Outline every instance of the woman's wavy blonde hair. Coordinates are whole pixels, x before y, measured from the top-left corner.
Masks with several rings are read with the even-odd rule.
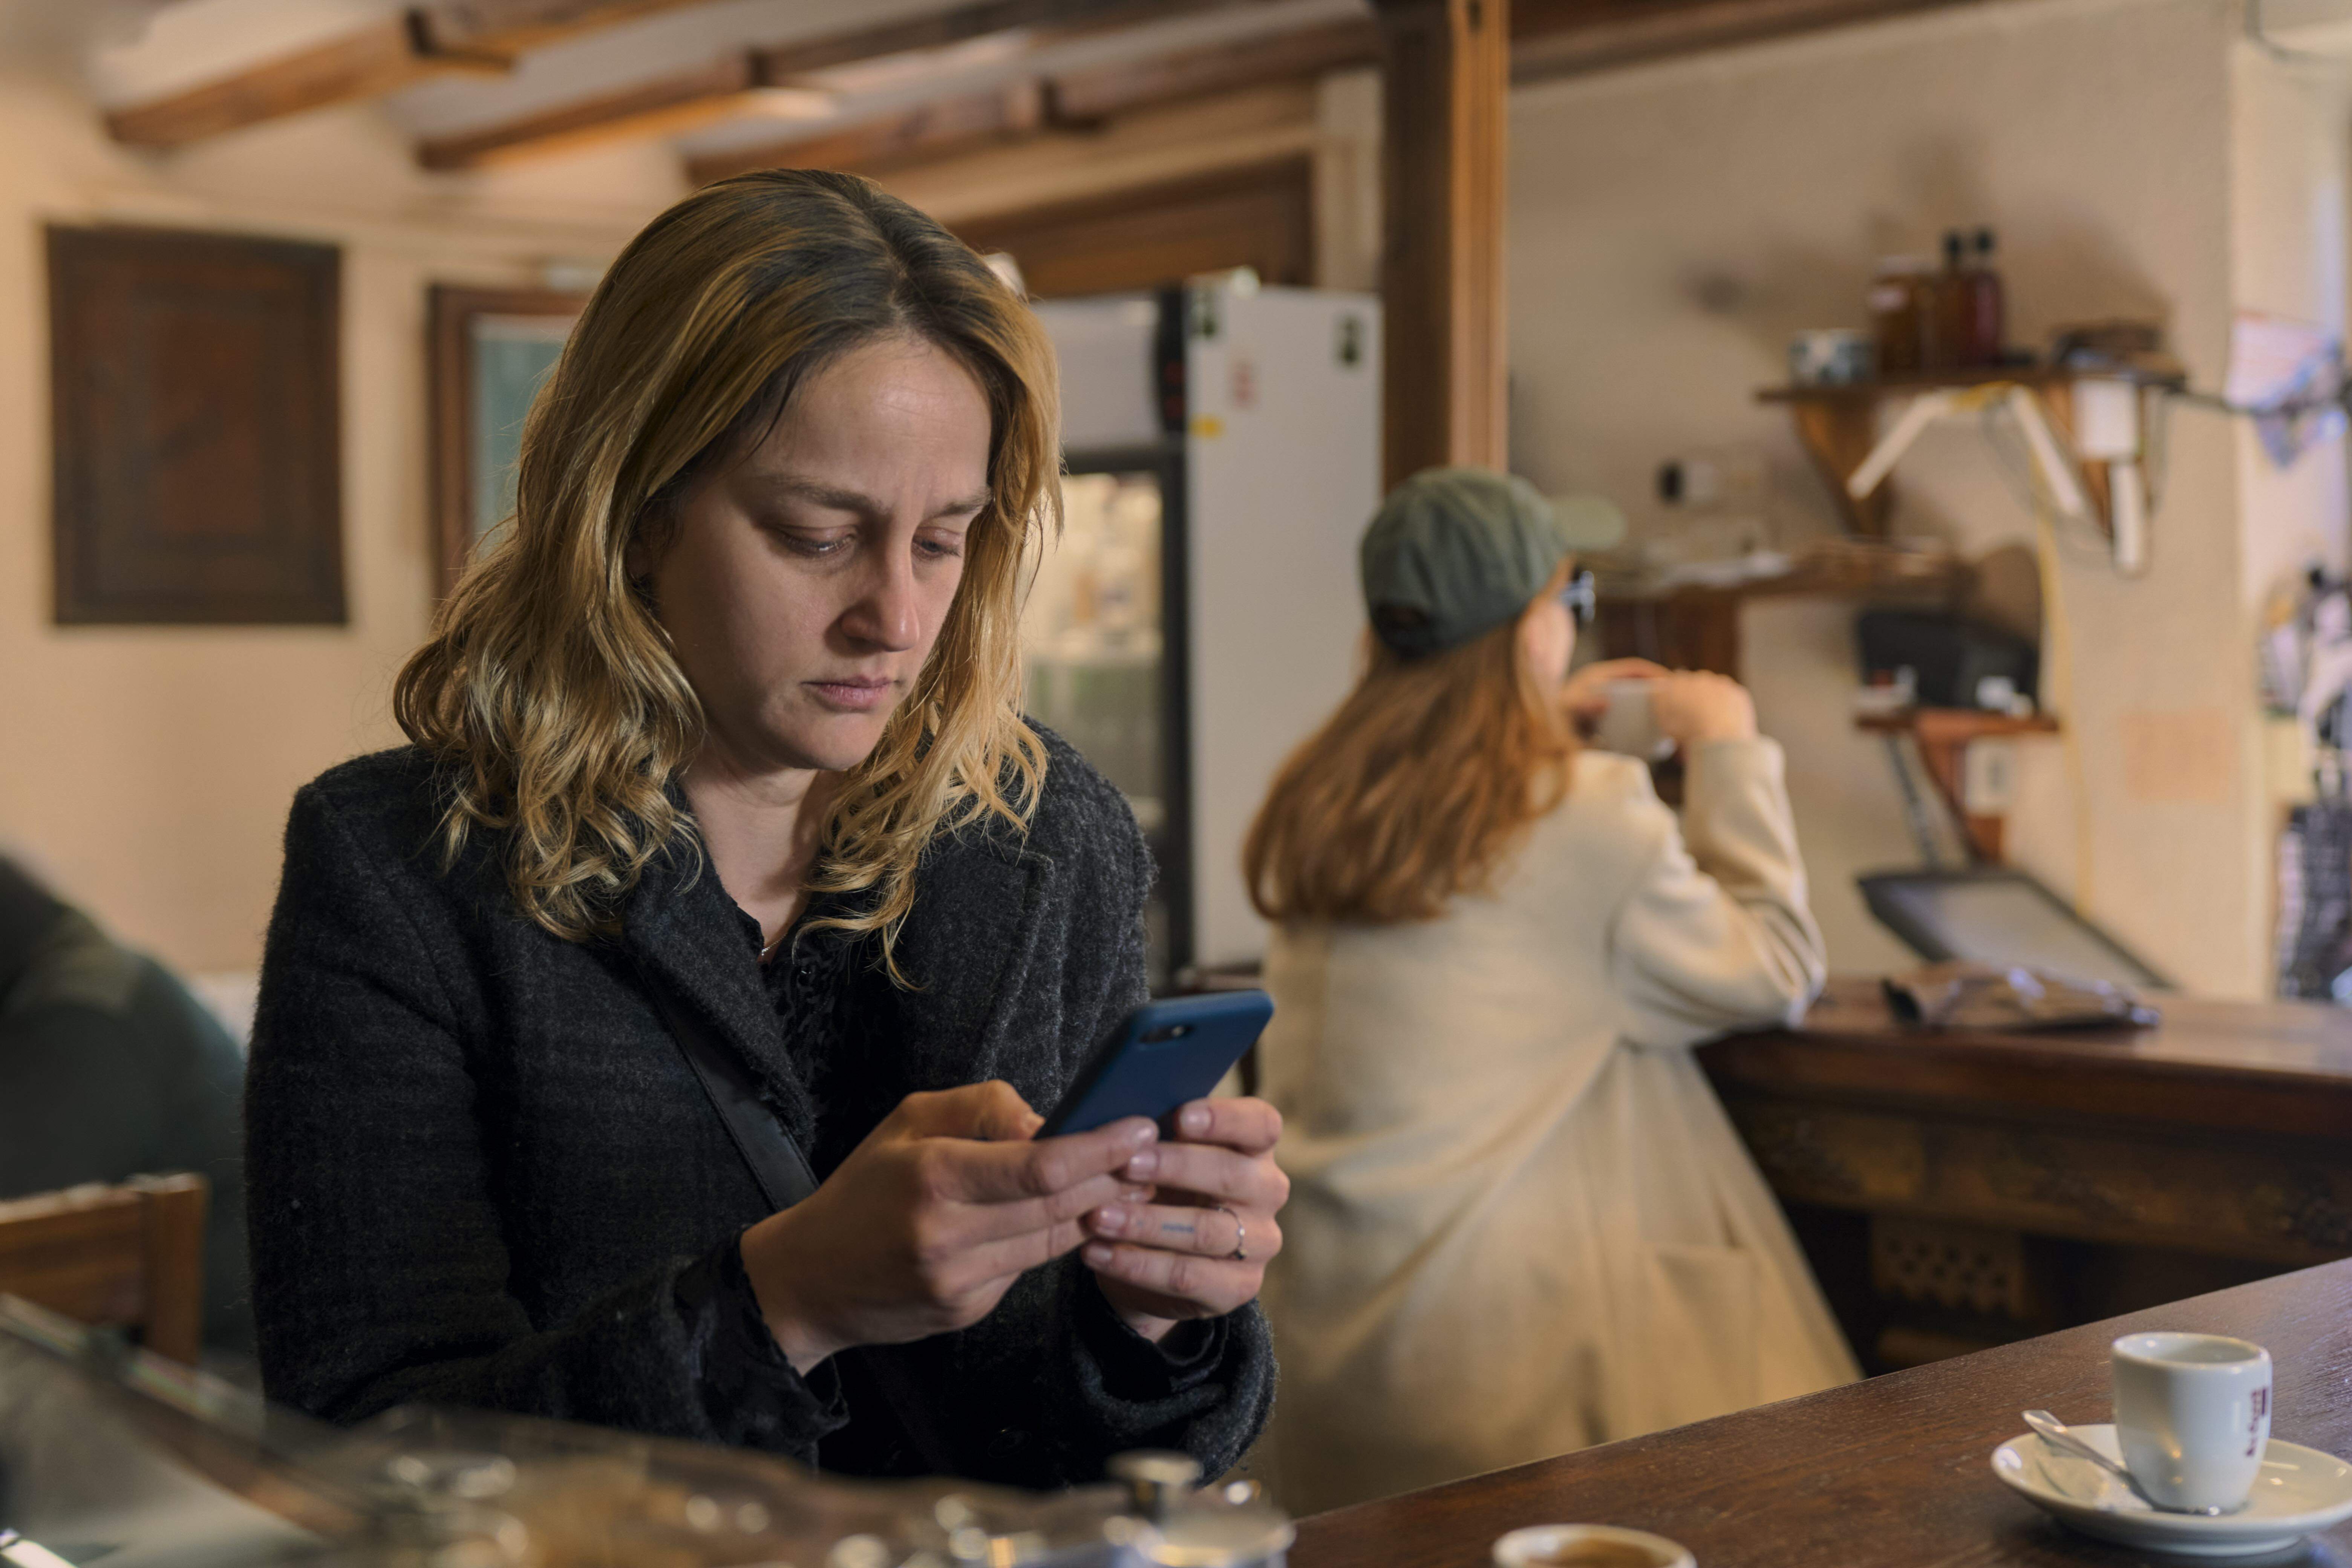
[[[1058,526],[1058,410],[1055,355],[1034,313],[969,247],[915,209],[855,175],[797,169],[750,174],[708,185],[659,216],[624,250],[593,293],[525,425],[512,528],[469,567],[396,682],[394,711],[405,733],[442,764],[448,789],[440,843],[452,864],[477,829],[500,833],[506,882],[526,915],[556,936],[576,942],[616,928],[621,901],[667,845],[699,855],[691,823],[668,793],[702,742],[705,717],[657,619],[624,564],[633,542],[660,549],[681,497],[696,483],[758,443],[810,377],[856,346],[890,334],[919,336],[957,357],[983,388],[992,412],[991,502],[968,533],[964,573],[932,653],[871,754],[844,780],[828,810],[811,890],[855,897],[824,924],[879,934],[886,964],[914,898],[918,857],[934,837],[989,816],[1024,831],[1045,776],[1045,753],[1022,718],[1017,600],[1024,550]]]
[[[1563,801],[1578,743],[1556,697],[1547,693],[1530,668],[1520,633],[1526,613],[1465,645],[1438,653],[1408,658],[1370,637],[1368,668],[1331,718],[1286,761],[1246,837],[1243,858],[1252,900],[1264,918],[1277,922],[1304,919],[1384,923],[1433,919],[1457,895],[1486,890],[1528,827]],[[1564,585],[1569,563],[1564,563],[1529,611]]]

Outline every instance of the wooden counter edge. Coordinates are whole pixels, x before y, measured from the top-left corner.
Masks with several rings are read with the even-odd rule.
[[[1697,1058],[1721,1091],[1984,1110],[2001,1115],[2031,1114],[2171,1125],[2196,1131],[2333,1138],[2352,1135],[2352,1066],[2338,1071],[2316,1061],[2302,1064],[2144,1053],[2144,1035],[2131,1031],[1995,1034],[1904,1030],[1890,1023],[1885,1030],[1841,1027],[1769,1031],[1728,1037],[1699,1047]],[[2268,1005],[2248,1005],[2248,1039],[2273,1039],[2276,1032],[2259,1026],[2282,1016]],[[2200,1015],[2227,1014],[2220,1004],[2197,1004]]]

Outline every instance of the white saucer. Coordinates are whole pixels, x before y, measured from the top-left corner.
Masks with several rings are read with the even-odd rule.
[[[2352,1464],[2308,1447],[2271,1438],[2247,1505],[2234,1514],[2219,1517],[2158,1511],[2117,1479],[2087,1460],[2063,1454],[2027,1433],[2000,1445],[1992,1457],[1993,1472],[2003,1483],[2069,1525],[2087,1534],[2124,1544],[2184,1555],[2234,1558],[2280,1551],[2306,1536],[2352,1515]],[[2120,1463],[2121,1456],[2110,1424],[2072,1426],[2075,1435]]]

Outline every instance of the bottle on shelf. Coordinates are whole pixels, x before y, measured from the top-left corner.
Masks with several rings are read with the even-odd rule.
[[[2005,321],[2005,290],[1994,261],[1995,232],[1989,226],[1977,228],[1973,239],[1973,258],[1964,276],[1965,334],[1972,364],[1988,366],[2000,363],[2004,354]]]
[[[1930,371],[1952,370],[1969,364],[1969,342],[1966,331],[1968,283],[1965,274],[1966,239],[1960,230],[1947,231],[1942,239],[1943,268],[1927,279],[1927,292],[1921,313],[1922,342],[1920,354],[1922,367]]]

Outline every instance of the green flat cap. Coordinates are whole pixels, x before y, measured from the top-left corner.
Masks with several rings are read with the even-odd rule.
[[[1626,521],[1616,507],[1600,497],[1573,497],[1549,502],[1524,479],[1475,467],[1424,469],[1395,488],[1373,518],[1360,547],[1360,568],[1367,610],[1378,637],[1397,652],[1418,656],[1458,647],[1517,617],[1549,582],[1561,560],[1575,552],[1606,549],[1622,539]]]

